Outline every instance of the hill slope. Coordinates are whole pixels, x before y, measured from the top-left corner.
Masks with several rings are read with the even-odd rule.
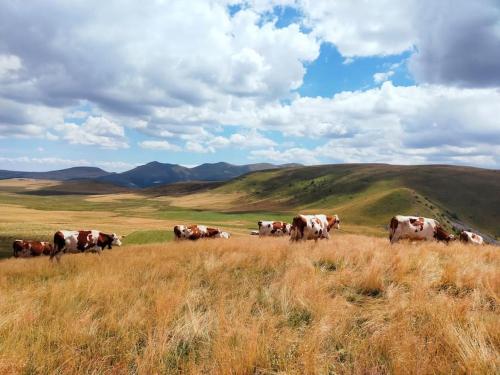
[[[60,180],[83,179],[83,178],[90,179],[97,178],[108,175],[110,173],[96,167],[73,167],[70,168],[45,172],[28,172],[16,171],[0,170],[0,179],[19,178],[39,179],[48,180]]]
[[[161,163],[155,161],[135,168],[126,172],[104,176],[98,180],[109,182],[117,185],[135,188],[143,188],[180,182],[195,181],[226,181],[250,172],[264,170],[282,168],[278,165],[264,164],[234,165],[222,162],[218,163],[207,163],[191,168],[184,167],[176,164]]]
[[[234,165],[222,162],[218,163],[206,163],[193,168],[189,168],[176,164],[162,163],[154,161],[121,173],[109,173],[99,168],[91,167],[77,167],[59,170],[44,172],[29,172],[0,170],[0,179],[22,178],[65,181],[63,180],[82,179],[86,179],[109,183],[122,187],[135,188],[144,188],[180,182],[195,181],[226,181],[247,173],[249,172],[298,166],[298,164],[294,164],[276,165],[267,163],[263,163],[243,165]]]
[[[371,225],[387,223],[391,216],[398,213],[420,215],[436,217],[449,226],[462,222],[466,225],[480,229],[496,237],[500,237],[500,171],[466,167],[432,165],[428,166],[397,166],[378,164],[327,165],[258,172],[239,177],[214,190],[215,193],[246,193],[247,206],[264,207],[293,207],[312,210],[319,208],[330,209],[340,213],[352,223]]]

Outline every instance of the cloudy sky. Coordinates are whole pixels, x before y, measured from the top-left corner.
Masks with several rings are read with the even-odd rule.
[[[260,162],[315,164],[319,163],[378,162],[398,164],[446,163],[500,168],[500,2],[496,0],[271,0],[186,0],[126,1],[62,0],[42,1],[5,0],[0,2],[0,169],[47,170],[79,165],[93,165],[118,172],[152,160],[189,165],[220,161],[242,164]]]

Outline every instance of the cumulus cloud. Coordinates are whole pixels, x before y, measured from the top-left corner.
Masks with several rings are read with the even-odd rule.
[[[180,151],[181,149],[180,147],[167,141],[155,141],[151,140],[149,141],[145,141],[139,142],[139,146],[142,148],[147,149],[159,150],[170,151]]]
[[[418,51],[410,58],[410,67],[411,71],[419,82],[424,82],[471,87],[500,87],[500,2],[493,0],[459,1],[446,0],[444,1],[429,1],[418,3],[416,14],[419,18],[414,22],[417,38],[416,43]]]
[[[71,144],[94,145],[103,148],[111,149],[128,148],[129,146],[126,140],[124,128],[110,120],[103,117],[99,117],[89,116],[81,126],[73,123],[65,123],[56,127],[63,135],[63,138]]]
[[[268,158],[274,161],[293,161],[290,155],[300,155],[310,161],[462,162],[468,159],[477,164],[498,165],[499,124],[496,115],[499,99],[500,60],[499,3],[492,0],[480,0],[472,2],[399,0],[383,0],[375,5],[367,0],[340,1],[274,0],[203,0],[137,3],[133,1],[77,2],[68,7],[62,0],[25,5],[21,2],[0,2],[0,138],[40,138],[109,149],[129,148],[126,127],[153,138],[137,144],[143,149],[213,153],[223,149],[240,149],[253,158]],[[385,67],[372,76],[377,88],[362,91],[344,92],[331,97],[301,97],[296,90],[301,87],[308,64],[318,58],[320,43],[334,43],[348,65],[360,57],[393,55],[409,51],[409,69],[417,81],[416,86],[396,87],[389,80],[398,66]],[[299,16],[285,27],[278,27],[274,6],[295,8]],[[286,141],[280,144],[272,138],[277,134]],[[230,12],[226,5],[239,5]],[[301,145],[315,142],[309,149]]]
[[[13,170],[23,170],[36,171],[40,170],[45,171],[49,169],[67,168],[81,166],[94,166],[102,168],[109,171],[121,172],[135,167],[139,164],[133,163],[129,163],[121,161],[96,161],[84,159],[70,159],[55,157],[32,157],[28,156],[8,157],[0,157],[0,162],[5,168]]]
[[[15,75],[17,71],[21,69],[22,65],[21,60],[18,56],[6,54],[2,54],[0,57],[0,80],[8,79],[14,75]]]
[[[176,0],[166,2],[144,3],[115,1],[90,3],[80,2],[69,7],[60,1],[35,3],[28,6],[14,2],[2,2],[0,6],[0,33],[2,37],[0,53],[18,56],[25,67],[24,72],[13,85],[0,87],[0,94],[11,98],[15,96],[32,101],[37,100],[50,105],[67,105],[83,99],[97,103],[100,107],[120,113],[141,115],[150,113],[151,107],[171,107],[186,103],[197,105],[230,95],[264,98],[276,98],[288,95],[289,91],[300,86],[305,71],[302,62],[315,60],[319,52],[319,44],[313,36],[303,33],[298,25],[292,24],[285,28],[277,28],[272,21],[262,23],[259,15],[249,8],[230,16],[224,2],[195,0],[189,2]]]
[[[354,162],[373,161],[408,164],[413,163],[458,162],[464,163],[469,159],[471,164],[479,165],[482,160],[490,167],[500,164],[500,121],[496,114],[496,103],[500,102],[500,91],[493,89],[463,89],[432,85],[401,87],[395,86],[390,82],[386,82],[379,88],[356,92],[345,92],[330,98],[300,98],[277,111],[275,106],[259,112],[259,121],[264,125],[272,115],[273,129],[279,128],[285,135],[310,138],[325,142],[311,151],[316,159],[333,162]],[[269,149],[268,157],[291,159],[293,153]],[[256,156],[266,155],[264,151],[250,154]],[[466,149],[467,153],[459,152]]]
[[[314,1],[298,1],[299,6],[303,11],[306,17],[306,23],[313,29],[313,33],[323,40],[334,44],[342,55],[346,57],[378,56],[397,54],[413,48],[414,36],[411,23],[407,21],[412,18],[413,6],[413,0],[385,0],[377,1],[376,5],[368,0],[335,1],[325,0],[316,0]]]
[[[385,72],[379,72],[374,74],[373,77],[375,83],[381,83],[387,81],[393,74],[394,76],[394,71],[389,71]]]
[[[271,147],[272,148],[258,150],[254,150],[250,152],[250,158],[253,159],[263,161],[270,161],[278,163],[284,163],[299,162],[307,165],[320,163],[321,161],[317,156],[321,156],[314,150],[302,148],[292,148],[281,151]]]

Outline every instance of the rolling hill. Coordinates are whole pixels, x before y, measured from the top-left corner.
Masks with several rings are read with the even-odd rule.
[[[85,179],[108,183],[122,187],[135,188],[144,188],[180,182],[193,181],[226,181],[250,172],[263,170],[284,168],[298,166],[300,164],[292,164],[276,165],[267,163],[263,163],[243,165],[235,165],[223,162],[215,163],[206,163],[192,168],[188,168],[177,164],[162,163],[154,161],[121,173],[111,173],[95,167],[75,167],[66,169],[44,172],[28,172],[0,170],[0,179],[21,178],[66,181],[64,180]]]
[[[144,188],[180,182],[195,181],[226,181],[247,173],[249,172],[256,171],[282,168],[283,166],[267,164],[234,165],[222,162],[216,163],[207,163],[191,168],[184,167],[176,164],[161,163],[154,161],[122,173],[115,173],[100,177],[98,180],[108,182],[116,185],[134,188]]]
[[[32,172],[16,171],[0,170],[0,179],[21,178],[51,180],[59,180],[84,179],[93,179],[108,175],[110,173],[96,167],[74,167],[70,168],[45,172]]]
[[[236,209],[243,210],[270,207],[279,210],[293,207],[304,210],[313,210],[319,208],[335,210],[351,223],[370,226],[386,224],[391,216],[398,213],[436,217],[449,227],[462,226],[476,228],[495,237],[500,237],[500,171],[466,167],[439,165],[409,166],[399,166],[379,164],[343,164],[341,165],[327,165],[255,172],[239,177],[213,190],[211,194],[245,193],[244,205],[240,203]]]
[[[342,230],[352,233],[364,233],[385,236],[387,223],[394,214],[417,215],[436,218],[449,229],[470,228],[483,234],[491,242],[500,237],[500,171],[466,167],[438,165],[416,166],[401,166],[381,164],[351,164],[298,167],[250,172],[228,181],[183,181],[170,184],[155,184],[152,176],[158,176],[158,170],[164,170],[163,178],[168,180],[173,167],[159,163],[151,163],[131,173],[124,173],[124,179],[151,186],[143,189],[122,187],[101,180],[75,180],[47,183],[37,188],[33,186],[26,190],[20,190],[21,180],[14,186],[4,186],[5,202],[12,203],[19,197],[20,203],[28,207],[40,209],[63,207],[67,209],[108,210],[122,213],[130,209],[129,215],[137,215],[140,210],[148,209],[151,216],[170,219],[172,215],[183,216],[187,221],[201,222],[210,216],[211,223],[217,224],[220,217],[231,217],[231,221],[244,217],[252,219],[238,223],[249,228],[258,220],[264,217],[289,220],[291,215],[298,212],[315,212],[320,211],[340,214],[342,221]],[[115,199],[117,193],[129,193],[126,200]],[[192,178],[201,180],[209,175],[191,173]],[[84,196],[105,195],[97,201]],[[211,165],[218,171],[227,165]],[[144,179],[132,180],[142,173]]]

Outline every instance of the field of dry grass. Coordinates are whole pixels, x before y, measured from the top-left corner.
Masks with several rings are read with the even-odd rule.
[[[350,235],[337,235],[329,241],[292,245],[285,239],[234,238],[226,241],[211,240],[192,242],[128,246],[104,252],[102,256],[88,254],[64,256],[60,264],[50,264],[47,259],[11,259],[0,262],[0,373],[108,373],[115,374],[128,373],[299,374],[405,374],[452,373],[491,374],[499,372],[500,326],[499,322],[500,256],[496,247],[467,247],[457,243],[448,246],[434,243],[388,245],[387,239]]]

